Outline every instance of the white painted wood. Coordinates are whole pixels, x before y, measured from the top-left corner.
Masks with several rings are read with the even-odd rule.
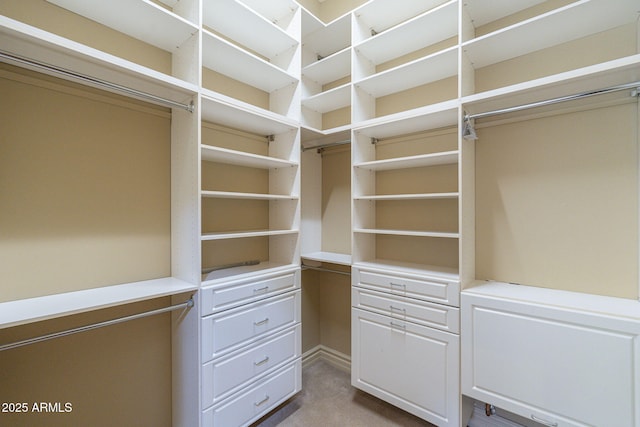
[[[185,41],[198,32],[197,26],[183,18],[149,0],[111,0],[107,2],[99,0],[46,0],[52,3],[85,17],[167,51],[173,52],[181,46]]]
[[[234,99],[229,97],[209,90],[203,89],[202,104],[202,120],[236,129],[241,129],[251,133],[265,135],[275,135],[290,132],[297,129],[297,122],[284,116]]]
[[[266,169],[290,167],[295,167],[296,163],[292,161],[238,151],[212,146],[202,145],[201,149],[202,153],[202,159],[206,161],[210,161],[242,166]]]
[[[469,396],[492,403],[510,412],[564,426],[610,425],[635,426],[640,422],[637,410],[640,399],[640,378],[629,373],[636,371],[640,365],[638,350],[640,346],[640,309],[637,301],[504,284],[489,283],[462,292],[462,391]],[[626,314],[633,310],[632,318]]]
[[[270,93],[298,82],[298,78],[288,73],[284,70],[208,31],[203,30],[203,50],[202,62],[204,66],[229,77]]]
[[[208,316],[202,318],[202,361],[205,362],[229,353],[254,342],[258,339],[285,329],[300,322],[300,291],[295,291],[254,303]]]
[[[448,152],[426,154],[406,157],[402,157],[358,163],[354,164],[354,167],[359,168],[378,171],[383,170],[410,168],[425,166],[431,166],[447,164],[457,164],[459,155],[458,151],[450,151]]]
[[[200,240],[205,241],[220,240],[244,238],[282,235],[291,234],[297,234],[299,230],[293,229],[283,229],[277,230],[248,230],[224,232],[204,232]]]
[[[373,312],[393,318],[415,323],[457,334],[460,332],[459,321],[459,308],[421,301],[414,299],[366,289],[353,286],[352,290],[351,299],[353,307]]]
[[[332,89],[304,99],[302,101],[302,105],[305,107],[320,113],[324,113],[346,107],[351,105],[351,85],[348,83]]]
[[[313,60],[317,60],[318,55],[327,58],[348,48],[351,43],[351,18],[348,13],[326,25],[323,25],[312,32],[303,35],[303,50],[306,51],[303,64],[309,66]]]
[[[259,381],[263,377],[301,356],[301,327],[300,324],[277,335],[259,341],[247,348],[243,349],[228,356],[202,365],[202,406],[206,408],[219,402],[230,395],[255,381]]]
[[[257,193],[242,193],[236,192],[214,191],[202,191],[201,196],[205,198],[226,198],[235,199],[258,200],[295,200],[299,198],[294,195],[267,194]]]
[[[377,65],[455,36],[458,32],[458,0],[452,0],[447,3],[425,12],[402,23],[401,25],[370,38],[363,42],[353,46],[355,51]],[[395,1],[386,12],[388,14],[397,7]]]
[[[265,19],[286,30],[288,30],[296,13],[297,13],[300,7],[294,0],[271,0],[267,1],[261,0],[239,0],[252,10],[264,17]]]
[[[202,418],[203,427],[224,426],[247,426],[301,390],[301,362],[298,358],[294,363],[288,365],[261,381],[248,388],[243,392],[233,396],[220,404],[204,411]]]
[[[352,385],[374,395],[426,420],[441,426],[458,426],[459,375],[458,364],[459,339],[457,335],[422,326],[409,322],[353,308],[352,313]]]
[[[52,65],[94,78],[103,80],[182,103],[188,104],[198,92],[198,87],[193,84],[84,45],[12,19],[4,16],[0,16],[0,35],[2,39],[2,50],[6,52]]]
[[[304,253],[300,256],[304,260],[308,260],[312,261],[323,262],[341,265],[351,266],[351,255],[331,252],[321,251],[316,252]]]
[[[330,55],[308,65],[302,69],[302,75],[306,78],[310,79],[322,85],[327,83],[332,82],[349,75],[351,68],[351,49],[347,47]]]
[[[421,58],[374,75],[353,83],[359,88],[376,98],[402,91],[457,75],[458,71],[458,49],[456,46]]]
[[[235,267],[226,269],[216,270],[203,276],[202,283],[202,287],[211,286],[225,285],[230,281],[257,280],[261,280],[266,276],[273,274],[284,274],[288,272],[297,271],[300,267],[298,263],[290,263],[276,262],[272,260],[270,261],[263,261],[258,264],[254,265]]]
[[[354,195],[354,200],[417,200],[448,199],[456,199],[459,197],[459,193],[455,192],[451,192],[447,193],[427,193],[405,194],[394,194],[380,195],[360,196]]]
[[[359,228],[354,228],[353,231],[355,233],[367,233],[372,234],[391,235],[406,236],[423,237],[446,238],[458,239],[460,237],[459,233],[436,232],[430,231],[403,230],[391,229],[360,228]]]
[[[547,0],[520,0],[516,2],[509,0],[478,0],[470,2],[462,2],[463,7],[476,28],[523,10],[545,2]]]
[[[628,23],[635,22],[638,6],[636,0],[621,0],[614,2],[603,0],[581,0],[563,7],[466,42],[462,44],[462,48],[476,69],[545,48],[553,46]],[[553,27],[553,31],[548,30]]]
[[[298,45],[298,41],[284,30],[250,8],[238,0],[203,0],[203,24],[241,46],[245,47],[267,58],[272,59]]]
[[[198,286],[178,279],[170,277],[122,284],[84,290],[69,292],[0,303],[0,328],[6,328],[100,309],[188,292],[196,290]]]

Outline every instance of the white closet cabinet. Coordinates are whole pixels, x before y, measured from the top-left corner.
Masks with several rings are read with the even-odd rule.
[[[640,316],[637,301],[498,283],[485,283],[462,292],[462,390],[465,395],[490,403],[548,426],[611,426],[630,427],[640,425],[640,384],[638,351],[640,347]]]

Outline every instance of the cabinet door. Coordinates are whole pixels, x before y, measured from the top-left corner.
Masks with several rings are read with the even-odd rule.
[[[352,313],[352,385],[395,405],[417,416],[437,425],[445,425],[458,426],[459,412],[459,337],[456,335],[381,315],[353,308]]]
[[[640,363],[640,324],[632,320],[524,302],[462,293],[462,388],[464,394],[549,425],[560,426],[607,426],[630,427],[640,425],[639,409]]]

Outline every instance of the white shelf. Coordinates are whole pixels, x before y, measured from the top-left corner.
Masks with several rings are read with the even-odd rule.
[[[270,157],[212,146],[201,145],[201,156],[202,160],[241,166],[264,169],[270,169],[290,167],[294,167],[298,165],[296,162]]]
[[[203,66],[236,80],[270,93],[274,91],[297,83],[298,79],[280,68],[206,30],[202,30],[203,38],[202,58]]]
[[[319,113],[324,113],[348,106],[351,104],[351,85],[348,83],[332,89],[304,99],[302,101],[303,106]]]
[[[257,200],[297,200],[298,196],[288,195],[264,194],[262,193],[243,193],[235,192],[213,191],[201,191],[201,196],[204,198],[219,198],[234,199]]]
[[[123,59],[6,17],[0,15],[0,36],[2,43],[0,50],[13,54],[68,70],[97,79],[106,81],[181,103],[189,103],[198,91],[198,86]],[[58,74],[48,73],[59,77]],[[40,69],[35,71],[46,72]]]
[[[376,98],[402,91],[457,75],[458,71],[458,49],[455,45],[454,47],[435,53],[371,76],[356,82],[355,86]]]
[[[286,229],[284,230],[257,230],[235,231],[223,232],[203,233],[201,237],[202,241],[224,240],[231,239],[257,237],[264,237],[280,235],[294,234],[298,233],[298,230]]]
[[[520,0],[516,1],[510,0],[477,0],[469,2],[463,2],[463,6],[475,28],[480,27],[484,25],[515,13],[545,2],[546,0]]]
[[[476,69],[593,34],[622,25],[636,21],[638,5],[636,0],[620,0],[613,2],[606,0],[582,0],[566,6],[471,40],[462,44],[462,48],[470,61]]]
[[[111,28],[126,34],[169,52],[175,52],[185,41],[198,32],[196,25],[149,0],[46,0],[52,3]]]
[[[165,278],[122,284],[25,299],[0,303],[0,328],[6,328],[95,310],[147,300],[197,290],[197,286],[174,278]]]
[[[270,59],[274,58],[280,54],[293,48],[298,44],[297,40],[278,26],[252,10],[240,1],[234,0],[204,0],[203,5],[203,24],[237,43]]]
[[[383,259],[372,259],[374,260],[361,261],[354,263],[353,267],[358,268],[373,269],[394,270],[403,273],[417,274],[422,276],[433,277],[439,279],[443,279],[455,283],[459,283],[459,274],[457,269],[424,264],[419,264]]]
[[[448,151],[450,152],[435,153],[395,158],[355,163],[354,167],[376,171],[387,170],[404,169],[418,167],[432,166],[458,163],[459,151]]]
[[[370,1],[354,11],[354,14],[360,27],[364,29],[372,29],[379,33],[383,32],[391,27],[447,2],[447,0],[388,0],[384,1]]]
[[[265,261],[255,265],[253,265],[236,267],[212,271],[202,277],[202,287],[209,286],[228,280],[230,278],[236,280],[241,280],[260,275],[298,270],[301,267],[297,264],[286,264],[269,261]]]
[[[318,252],[306,253],[301,255],[301,259],[305,260],[343,265],[350,266],[352,259],[351,255],[331,252],[319,251]]]
[[[446,193],[427,193],[405,194],[390,194],[384,195],[362,196],[354,196],[354,200],[383,201],[410,200],[425,200],[448,199],[456,199],[459,197],[459,193],[455,192],[450,192]]]
[[[355,228],[354,228],[355,233],[371,234],[384,235],[396,235],[400,236],[421,237],[448,238],[457,239],[460,237],[459,233],[439,232],[422,231],[412,230],[383,229]]]
[[[316,57],[318,55],[328,58],[338,52],[348,49],[351,43],[351,16],[346,14],[327,25],[318,26],[315,31],[303,35],[303,48],[308,56]]]
[[[522,83],[463,97],[461,101],[467,113],[472,114],[501,109],[563,96],[576,94],[608,87],[640,81],[640,54],[635,55],[598,64],[529,81]]]
[[[351,71],[351,49],[348,47],[309,65],[303,68],[302,73],[303,76],[322,85],[350,75]]]
[[[358,123],[353,127],[356,132],[369,137],[378,138],[382,138],[446,127],[456,126],[459,118],[458,107],[458,100],[455,99],[406,111],[364,121]]]
[[[279,114],[242,102],[210,90],[202,89],[202,120],[219,124],[228,127],[262,135],[276,135],[297,130],[297,122]]]
[[[452,0],[447,3],[406,21],[396,27],[368,39],[359,44],[354,45],[355,51],[367,58],[372,63],[377,65],[442,41],[456,36],[458,32],[457,16],[458,12],[458,0]],[[397,7],[394,2],[392,8]]]
[[[273,23],[283,28],[288,27],[291,20],[300,6],[294,0],[271,0],[267,1],[261,0],[239,0],[251,9],[262,16],[268,21]]]

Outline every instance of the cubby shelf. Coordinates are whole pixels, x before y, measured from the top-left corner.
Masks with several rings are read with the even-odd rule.
[[[46,0],[52,3],[126,34],[169,52],[175,52],[185,41],[198,32],[198,27],[193,23],[160,6],[149,0],[114,0],[107,2],[99,0]]]
[[[355,163],[353,167],[371,170],[386,170],[411,168],[423,166],[431,166],[447,164],[453,164],[457,163],[459,154],[458,151],[448,151],[450,152],[423,154],[419,155],[395,158]]]
[[[351,42],[351,24],[350,15],[347,14],[327,24],[319,23],[310,32],[303,28],[303,48],[306,53],[303,59],[303,67],[306,68],[314,65],[318,56],[323,57],[325,60],[339,52],[342,52],[350,46]]]
[[[296,46],[299,42],[283,29],[255,12],[240,1],[234,0],[204,0],[203,5],[203,24],[213,30],[238,44],[258,53],[267,58],[272,59]],[[224,56],[221,52],[214,51],[210,54]],[[252,29],[247,32],[247,28]]]
[[[321,113],[325,113],[330,111],[349,106],[351,102],[351,84],[345,84],[324,92],[309,97],[302,100],[302,106]]]
[[[468,41],[460,45],[463,51],[473,66],[477,69],[509,59],[613,28],[622,25],[636,21],[638,6],[635,0],[622,0],[614,2],[603,0],[581,0],[538,16]]]
[[[245,50],[206,30],[203,30],[203,51],[202,58],[203,66],[219,73],[257,88],[269,93],[287,86],[297,84],[298,78],[288,73],[279,67]]]
[[[324,84],[335,81],[349,75],[351,71],[351,51],[350,47],[347,47],[330,55],[308,65],[302,69],[302,76],[311,80],[319,84]]]
[[[201,155],[203,160],[248,167],[266,169],[270,169],[297,166],[297,162],[249,153],[217,147],[203,145],[201,148]]]

